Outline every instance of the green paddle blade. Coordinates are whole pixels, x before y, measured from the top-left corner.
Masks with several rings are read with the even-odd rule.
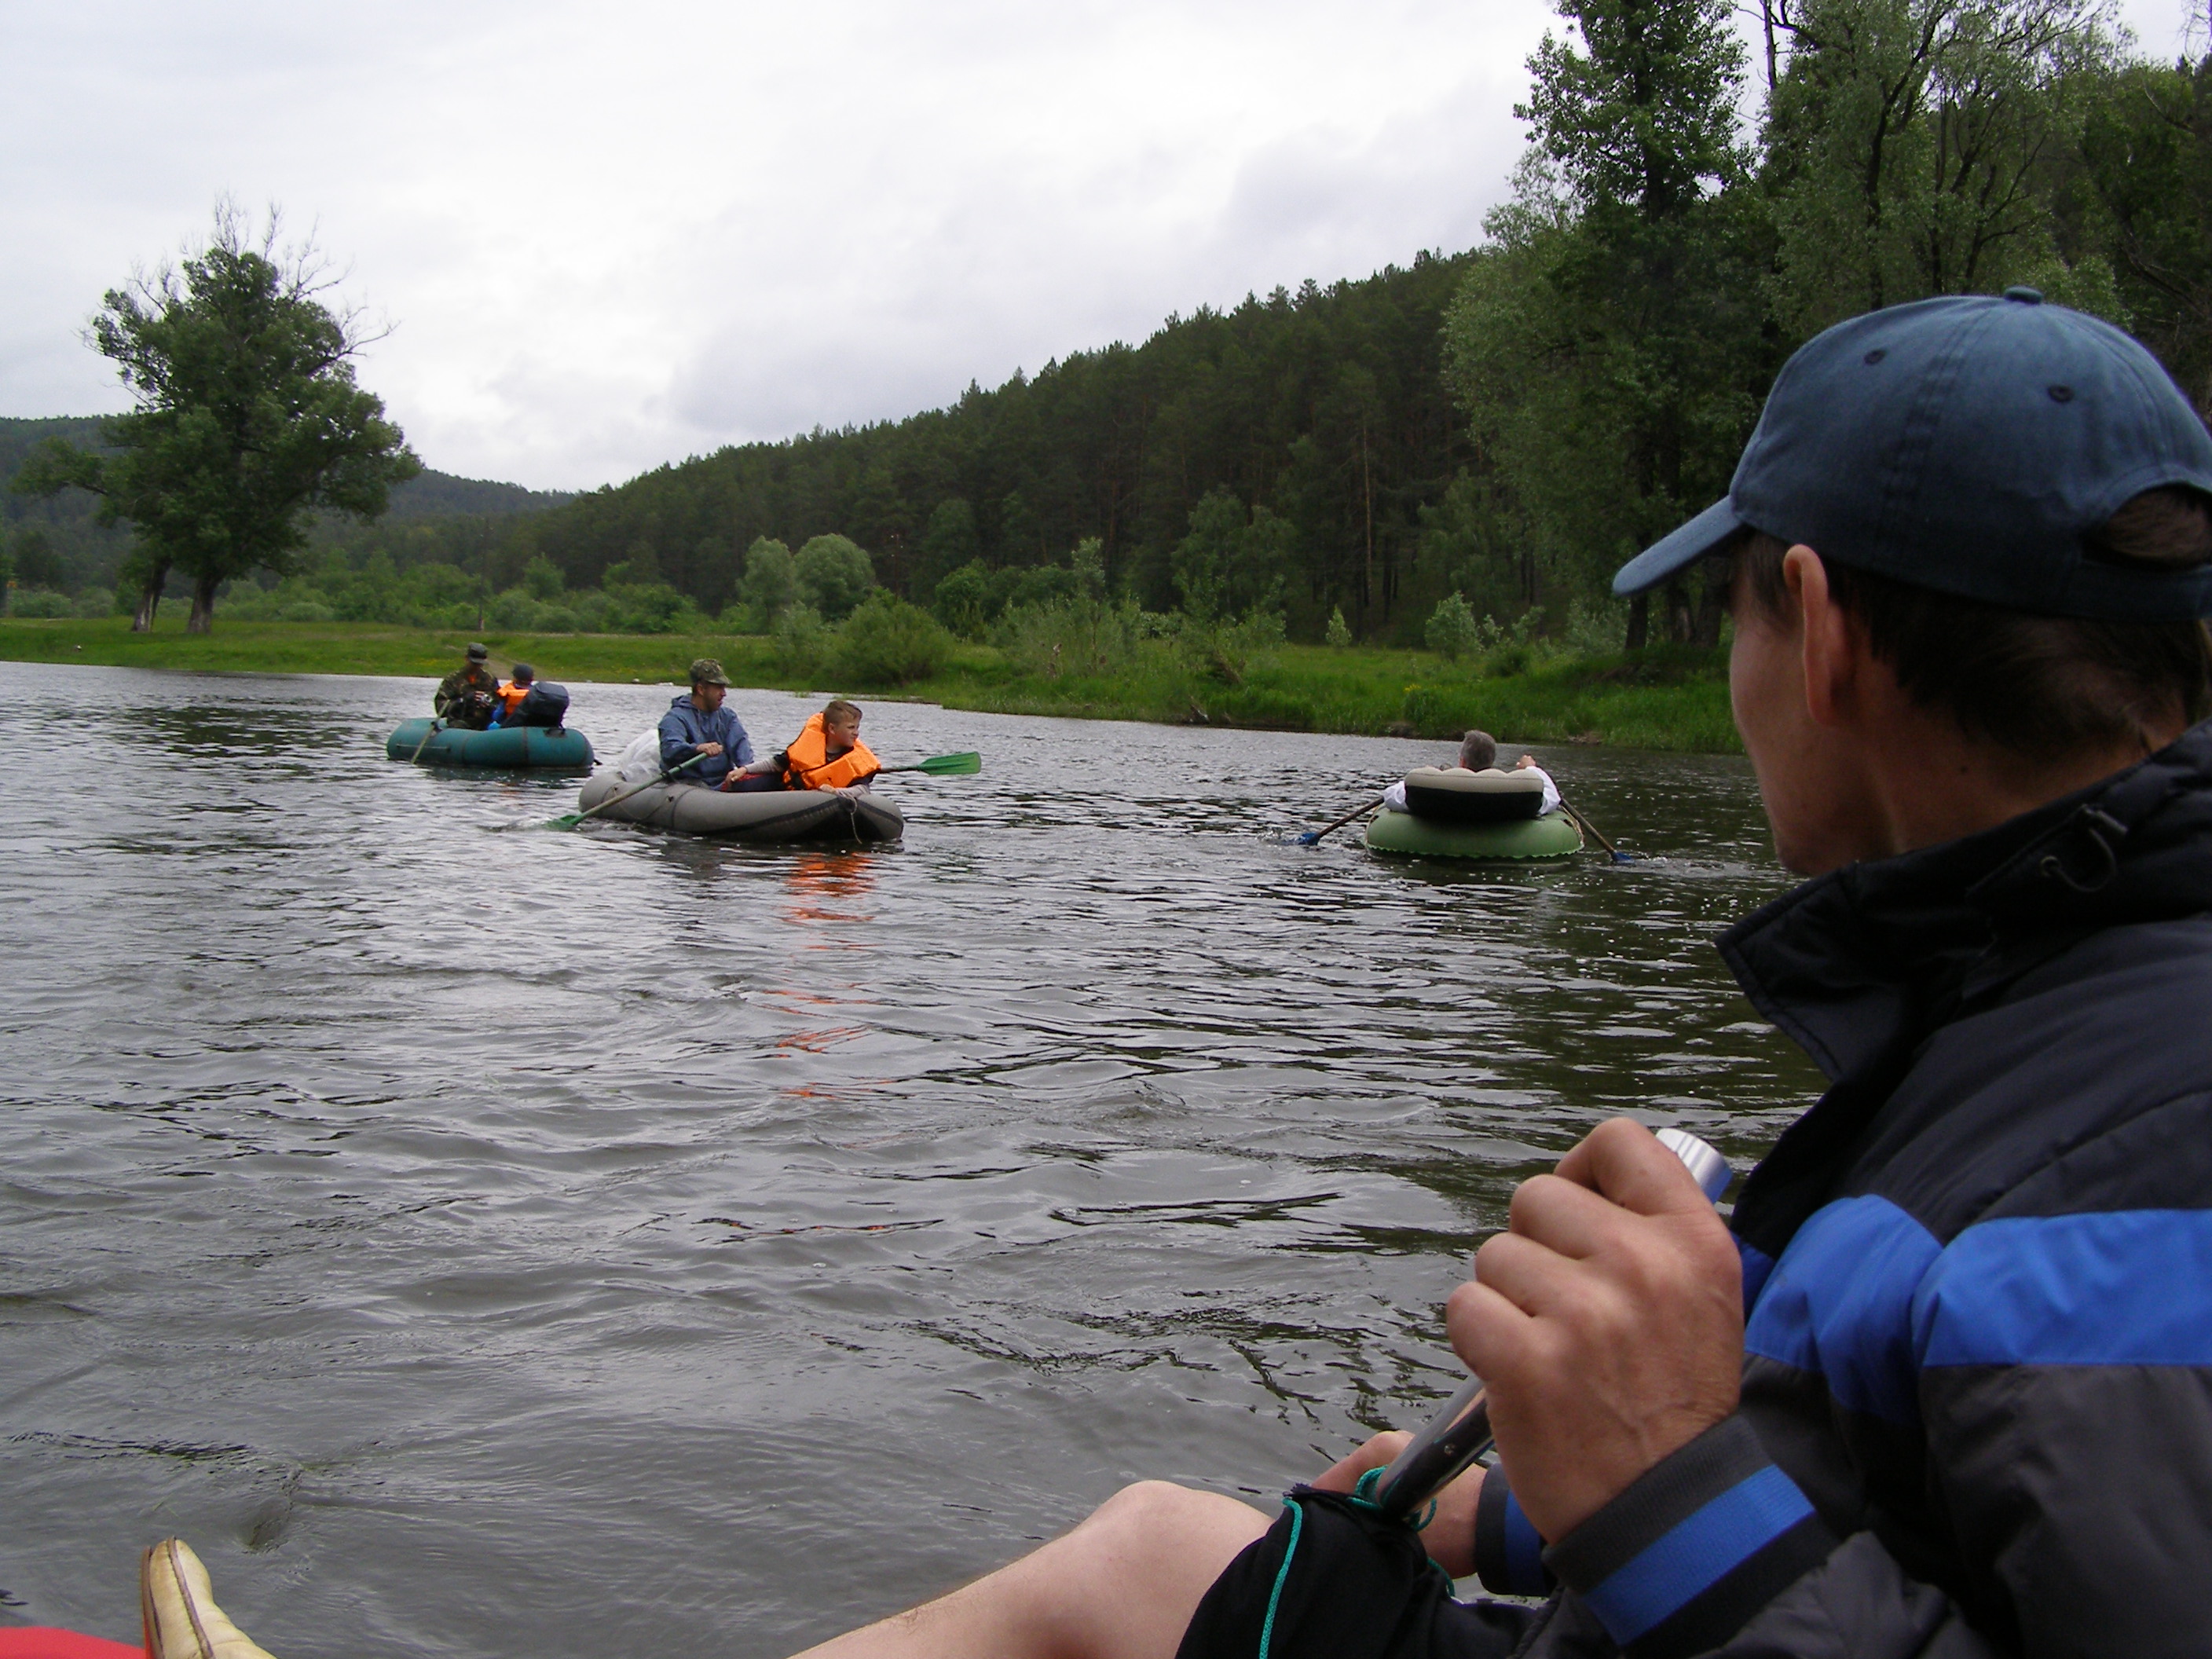
[[[981,755],[974,750],[930,757],[917,763],[884,769],[894,772],[917,771],[931,776],[969,775],[980,773],[981,767]]]

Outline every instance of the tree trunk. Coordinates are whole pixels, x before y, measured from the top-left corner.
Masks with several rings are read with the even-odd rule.
[[[1627,625],[1625,649],[1630,653],[1640,652],[1646,647],[1649,634],[1650,596],[1647,592],[1636,595],[1632,600]]]
[[[220,579],[211,575],[201,575],[194,578],[191,604],[186,625],[187,635],[204,635],[210,631],[215,603],[215,592]]]
[[[1703,580],[1694,625],[1694,642],[1700,647],[1717,647],[1729,589],[1729,579],[1727,566],[1706,570]]]
[[[163,562],[156,564],[147,577],[134,615],[131,630],[135,633],[151,631],[166,584],[168,570],[167,563]]]
[[[1670,643],[1688,643],[1693,636],[1694,626],[1686,592],[1680,580],[1668,582],[1663,591],[1665,604],[1665,636]]]

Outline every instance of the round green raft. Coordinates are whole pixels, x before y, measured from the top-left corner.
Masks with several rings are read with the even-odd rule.
[[[1534,818],[1491,823],[1443,822],[1386,809],[1371,820],[1366,830],[1366,845],[1374,851],[1397,854],[1500,862],[1538,862],[1565,859],[1581,851],[1584,842],[1576,823],[1561,811]]]
[[[580,732],[568,728],[518,726],[481,731],[444,726],[432,734],[433,721],[424,717],[403,721],[386,740],[387,757],[407,762],[419,757],[422,763],[500,769],[590,769],[595,758],[589,740]]]

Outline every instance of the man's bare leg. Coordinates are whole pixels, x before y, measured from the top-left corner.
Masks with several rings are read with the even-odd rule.
[[[1159,1481],[1126,1487],[1069,1533],[1013,1563],[936,1601],[810,1649],[804,1659],[1170,1659],[1206,1589],[1242,1550],[1267,1530],[1271,1517],[1242,1502]]]

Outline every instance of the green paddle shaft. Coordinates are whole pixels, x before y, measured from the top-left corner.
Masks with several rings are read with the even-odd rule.
[[[702,753],[695,756],[679,764],[610,798],[587,811],[568,814],[548,822],[546,827],[563,830],[573,829],[586,819],[603,812],[649,787],[673,781],[676,775],[709,757]]]

